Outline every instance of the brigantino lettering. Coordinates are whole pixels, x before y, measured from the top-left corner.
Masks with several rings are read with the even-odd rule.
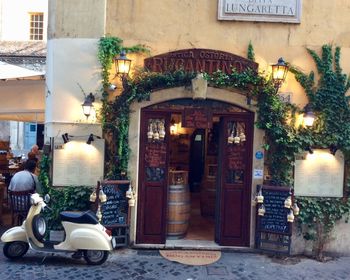
[[[295,9],[291,6],[280,4],[274,4],[272,0],[247,0],[245,1],[238,1],[242,3],[234,3],[227,1],[225,8],[225,13],[244,14],[258,14],[273,15],[294,16],[296,13]]]

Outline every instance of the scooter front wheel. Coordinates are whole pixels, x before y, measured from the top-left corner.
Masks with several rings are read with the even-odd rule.
[[[84,253],[84,258],[87,263],[91,265],[99,265],[103,263],[107,260],[109,253],[108,251],[98,250],[85,250]]]
[[[29,248],[29,247],[28,243],[21,241],[13,241],[15,242],[11,242],[5,243],[5,244],[3,248],[3,252],[6,257],[10,259],[17,259],[21,257],[25,254],[26,254]]]

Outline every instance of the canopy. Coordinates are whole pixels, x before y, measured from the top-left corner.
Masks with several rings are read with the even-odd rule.
[[[44,76],[46,72],[42,72],[30,70],[25,68],[10,64],[0,61],[0,80],[17,79],[30,78],[28,77],[35,78],[40,78]]]
[[[0,120],[8,121],[13,120],[13,121],[34,122],[44,122],[45,104],[45,80],[12,80],[0,81]],[[0,70],[1,76],[3,74]]]

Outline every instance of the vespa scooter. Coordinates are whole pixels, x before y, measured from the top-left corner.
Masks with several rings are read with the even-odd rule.
[[[17,226],[9,229],[1,236],[1,241],[5,243],[3,248],[3,252],[6,257],[10,259],[17,259],[25,255],[29,248],[38,251],[49,252],[53,253],[57,252],[74,253],[73,255],[83,256],[86,262],[91,265],[98,265],[103,263],[107,260],[109,253],[113,248],[112,241],[111,232],[99,223],[98,219],[92,211],[80,212],[73,212],[65,211],[60,213],[60,215],[65,234],[65,239],[61,242],[45,241],[46,229],[46,220],[40,213],[46,206],[50,198],[47,194],[44,199],[36,193],[31,195],[31,206],[27,215],[26,219],[21,226]]]

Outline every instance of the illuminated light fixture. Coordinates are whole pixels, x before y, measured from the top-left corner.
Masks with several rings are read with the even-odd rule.
[[[119,57],[115,58],[116,75],[119,76],[121,76],[122,79],[126,77],[129,73],[131,64],[131,59],[126,58],[126,54],[125,50],[122,50]]]
[[[314,152],[311,146],[307,146],[305,149],[305,151],[307,151],[311,154],[315,153]]]
[[[288,72],[289,68],[285,61],[284,61],[282,57],[280,58],[279,58],[277,63],[272,65],[272,80],[276,89],[277,92],[285,80]]]
[[[335,155],[338,149],[339,148],[335,145],[330,145],[329,149],[331,154],[334,155]]]
[[[316,117],[315,116],[314,111],[313,113],[312,108],[310,104],[307,104],[304,109],[304,113],[303,117],[304,125],[308,127],[310,127],[312,126],[314,122]]]
[[[101,137],[99,136],[93,135],[95,134],[90,134],[86,143],[86,144],[91,145],[91,142],[95,141],[94,140],[94,136],[99,139],[101,139]]]
[[[170,130],[170,134],[172,135],[176,135],[177,133],[177,125],[174,119],[171,119],[170,125],[171,123]]]
[[[91,93],[89,93],[85,98],[83,105],[82,103],[83,112],[87,119],[88,119],[89,115],[90,116],[92,108],[93,108],[93,102],[95,102],[95,96]]]
[[[63,135],[62,133],[62,138],[64,142],[65,145],[67,143],[71,140],[69,138],[74,136],[68,135],[68,133],[64,133]]]

